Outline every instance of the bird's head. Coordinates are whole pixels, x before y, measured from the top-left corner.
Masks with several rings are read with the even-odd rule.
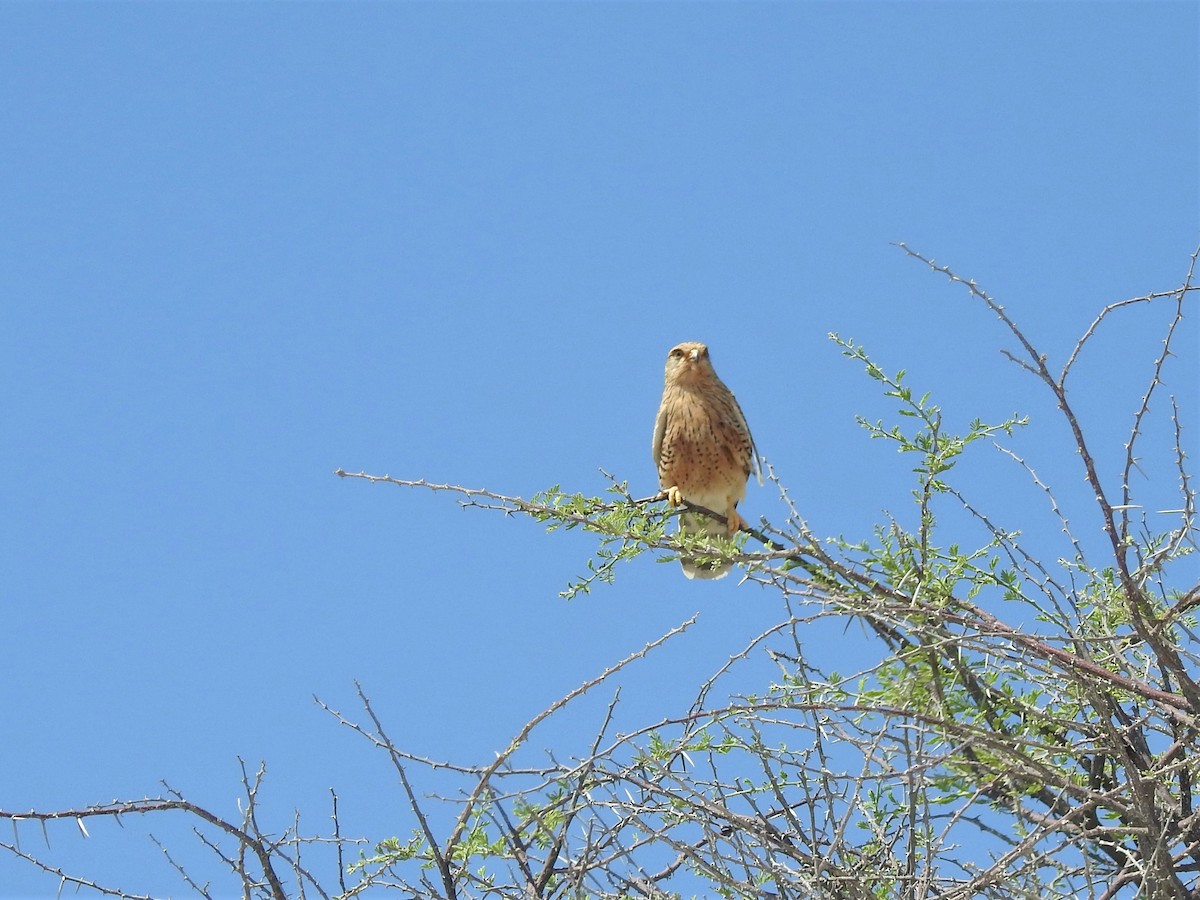
[[[665,370],[666,384],[686,384],[712,374],[712,367],[707,346],[698,342],[683,342],[672,348],[668,353]]]

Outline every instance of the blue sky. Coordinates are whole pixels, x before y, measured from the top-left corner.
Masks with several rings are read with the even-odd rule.
[[[353,712],[357,678],[405,748],[462,762],[486,761],[544,706],[697,611],[693,632],[631,675],[623,712],[637,724],[688,703],[700,681],[783,613],[778,598],[732,580],[700,585],[645,557],[623,571],[614,586],[567,604],[556,593],[586,565],[589,539],[458,507],[449,498],[335,478],[335,467],[528,494],[552,485],[597,492],[603,466],[644,496],[657,488],[648,449],[666,349],[680,340],[705,340],[767,455],[818,533],[856,536],[906,503],[908,462],[865,436],[852,417],[886,414],[874,386],[825,337],[831,330],[864,343],[882,364],[934,393],[954,422],[1027,411],[1035,425],[1022,441],[1034,460],[1081,488],[1052,410],[998,349],[1012,343],[986,311],[892,246],[901,240],[980,282],[1059,360],[1103,304],[1179,285],[1200,231],[1200,14],[1192,3],[399,4],[0,4],[0,172],[2,313],[4,622],[0,809],[68,807],[157,793],[164,778],[196,801],[236,815],[237,757],[269,763],[266,809],[286,820],[296,805],[320,828],[331,785],[344,795],[348,829],[376,838],[409,830],[385,763],[315,708],[312,694]],[[1077,389],[1087,421],[1118,450],[1165,321],[1160,313],[1126,314],[1081,365]],[[53,834],[55,859],[139,891],[181,893],[182,885],[148,840],[97,827],[89,843],[67,827]],[[54,885],[0,854],[0,896],[31,895]],[[1197,358],[1183,354],[1168,386],[1195,400]],[[745,514],[783,518],[770,490],[750,488]],[[543,739],[586,740],[596,721],[582,714]],[[1014,502],[984,473],[974,486],[983,504]],[[1169,497],[1171,472],[1152,473]]]

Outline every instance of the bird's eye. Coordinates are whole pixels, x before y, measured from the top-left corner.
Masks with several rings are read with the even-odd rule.
[[[683,354],[682,350],[678,348],[675,348],[670,351],[669,356],[672,358],[682,358]]]

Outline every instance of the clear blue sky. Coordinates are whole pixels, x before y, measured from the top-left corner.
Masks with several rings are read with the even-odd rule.
[[[624,710],[632,724],[687,704],[699,682],[783,613],[778,598],[730,580],[700,585],[644,557],[610,587],[568,605],[556,593],[586,565],[589,539],[458,507],[448,498],[334,478],[335,467],[528,494],[551,485],[596,492],[604,466],[644,496],[657,488],[648,449],[666,349],[680,340],[705,340],[768,456],[819,533],[855,536],[906,501],[908,465],[854,426],[853,414],[883,415],[874,387],[824,337],[829,330],[853,337],[939,399],[955,421],[1029,411],[1040,428],[1025,448],[1049,467],[1062,433],[1027,379],[996,352],[1012,343],[986,312],[888,243],[902,240],[985,285],[1052,355],[1065,352],[1102,304],[1179,285],[1198,236],[1198,8],[1194,3],[915,4],[78,4],[0,4],[0,357],[5,388],[3,448],[2,809],[66,807],[159,793],[159,778],[224,814],[236,816],[237,756],[270,764],[265,810],[285,821],[295,805],[323,828],[329,786],[343,794],[347,829],[377,838],[410,829],[384,761],[315,708],[312,693],[354,712],[353,679],[361,679],[400,744],[423,755],[486,762],[536,711],[698,610],[694,632],[631,676]],[[1128,315],[1079,373],[1091,423],[1120,438],[1157,333]],[[95,825],[88,843],[70,825],[51,830],[55,860],[136,890],[181,894],[184,886],[145,839]],[[0,854],[0,896],[37,895],[56,886]],[[783,518],[770,490],[750,489],[744,513]],[[533,743],[590,735],[596,719],[584,715]],[[1195,356],[1175,370],[1173,389],[1195,395]]]

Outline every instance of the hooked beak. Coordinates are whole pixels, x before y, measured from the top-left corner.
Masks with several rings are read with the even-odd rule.
[[[692,349],[689,354],[689,358],[692,362],[696,362],[698,359],[699,351],[696,349]]]

